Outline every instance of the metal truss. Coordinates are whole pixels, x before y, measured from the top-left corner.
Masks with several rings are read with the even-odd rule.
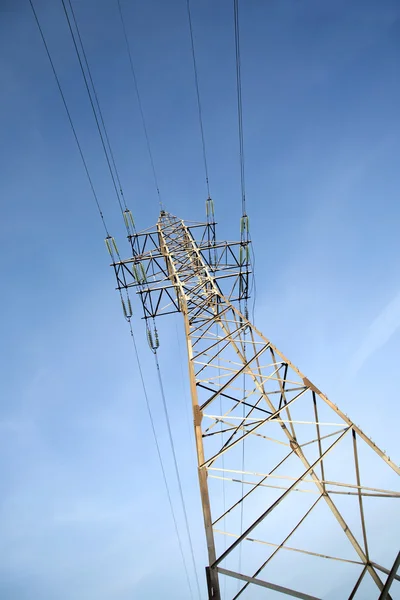
[[[144,313],[144,318],[147,319],[180,311],[180,294],[175,282],[171,281],[164,255],[161,250],[160,245],[159,231],[153,229],[141,232],[129,237],[132,249],[132,258],[130,259],[113,263],[116,277],[118,290],[134,287],[141,297]],[[248,286],[250,270],[248,263],[248,243],[234,242],[217,242],[215,238],[215,222],[186,224],[186,230],[191,237],[194,231],[199,234],[199,240],[197,246],[201,259],[208,265],[209,271],[215,282],[223,282],[229,301],[234,302],[248,299]],[[184,290],[189,289],[191,272],[187,270],[187,261],[183,260],[178,269],[181,282]]]
[[[236,598],[243,595],[253,599],[256,590],[303,599],[320,599],[324,583],[334,588],[339,582],[347,588],[337,593],[336,598],[391,598],[389,587],[400,580],[397,570],[400,560],[393,530],[398,525],[399,469],[382,450],[305,376],[240,311],[241,301],[248,296],[248,248],[235,243],[215,242],[215,223],[188,224],[162,210],[156,228],[131,237],[133,258],[113,263],[119,290],[136,286],[147,318],[178,311],[182,312],[186,336],[200,488],[209,560],[206,570],[209,598],[222,599],[222,579],[237,580],[234,588],[229,584],[229,597]],[[381,515],[387,515],[388,530],[380,530]],[[395,547],[390,548],[389,539],[395,539]]]

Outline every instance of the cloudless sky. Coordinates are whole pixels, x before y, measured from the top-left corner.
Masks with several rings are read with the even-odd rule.
[[[0,0],[0,195],[2,206],[1,298],[0,509],[0,598],[20,600],[125,600],[133,598],[188,598],[182,567],[145,408],[139,377],[103,240],[104,233],[28,0]],[[256,321],[259,328],[391,456],[398,461],[398,371],[400,311],[399,161],[400,149],[400,6],[396,0],[303,0],[241,0],[240,11],[247,201],[256,258]],[[206,197],[185,0],[122,0],[161,192],[166,209],[188,220],[204,220]],[[128,202],[139,229],[155,224],[159,209],[115,0],[72,0]],[[211,187],[221,240],[239,237],[240,199],[232,1],[192,0],[192,8]],[[36,0],[35,4],[110,231],[116,236],[122,256],[130,254],[111,182],[60,1]],[[160,354],[204,599],[206,555],[189,412],[190,406],[181,322],[177,314],[160,321]],[[134,325],[157,427],[175,499],[177,494],[152,357],[146,341],[136,297]]]

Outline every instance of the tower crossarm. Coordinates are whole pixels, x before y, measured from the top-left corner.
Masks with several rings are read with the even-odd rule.
[[[176,295],[177,287],[175,283],[171,282],[166,265],[165,258],[160,249],[161,240],[158,229],[150,229],[135,234],[129,237],[132,250],[132,257],[125,260],[119,260],[112,263],[115,273],[118,290],[133,288],[140,295],[145,319],[180,311],[179,299]],[[229,299],[233,303],[247,299],[248,295],[249,276],[251,272],[247,258],[248,254],[248,245],[237,241],[226,241],[218,242],[215,238],[215,228],[216,222],[185,224],[185,230],[192,239],[196,239],[196,244],[201,260],[207,264],[210,273],[216,282],[220,283]],[[193,271],[189,267],[190,256],[182,257],[183,262],[179,268],[181,282],[189,286]],[[170,224],[177,221],[176,217],[168,216]],[[170,240],[171,249],[175,240]]]

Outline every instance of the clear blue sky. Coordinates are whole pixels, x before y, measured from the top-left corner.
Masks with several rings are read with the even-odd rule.
[[[0,598],[20,600],[123,600],[134,598],[186,598],[180,561],[132,351],[103,240],[103,233],[69,125],[27,0],[0,0],[0,145],[2,221],[1,283],[0,524]],[[257,326],[394,458],[398,460],[398,371],[400,311],[399,161],[400,149],[400,7],[397,1],[246,0],[241,2],[242,72],[248,210],[256,255]],[[185,0],[122,0],[162,195],[168,211],[191,220],[203,220],[205,194]],[[140,228],[150,227],[158,216],[158,207],[115,0],[73,1],[119,169],[126,199]],[[212,195],[215,201],[220,239],[239,236],[240,198],[237,133],[232,1],[193,0],[193,16]],[[110,230],[118,238],[121,254],[129,253],[110,179],[61,6],[59,1],[39,0],[35,3]],[[160,353],[204,596],[205,547],[196,478],[194,447],[188,419],[189,402],[185,363],[177,364],[179,320],[175,315],[160,325]],[[135,328],[169,475],[173,474],[152,361],[136,301]]]

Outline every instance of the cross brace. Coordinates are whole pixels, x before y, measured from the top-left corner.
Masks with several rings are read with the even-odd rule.
[[[296,598],[315,599],[322,595],[313,591],[319,587],[313,576],[303,577],[300,585],[309,589],[293,589],[284,585],[287,570],[273,572],[283,578],[282,583],[270,583],[259,577],[286,547],[287,540],[319,520],[318,511],[324,510],[331,528],[341,532],[343,543],[352,554],[352,558],[332,556],[325,552],[295,549],[313,560],[326,559],[328,572],[333,557],[336,564],[351,564],[362,570],[349,585],[348,599],[356,598],[366,576],[376,588],[376,598],[389,598],[390,582],[398,577],[394,568],[379,566],[377,558],[381,549],[372,545],[369,535],[375,525],[364,505],[368,496],[381,503],[400,499],[399,490],[367,485],[374,476],[368,469],[368,452],[377,458],[389,481],[393,474],[400,475],[400,469],[357,425],[319,390],[287,357],[250,322],[245,309],[249,282],[248,250],[240,243],[215,241],[215,223],[189,225],[171,214],[161,211],[156,228],[130,237],[133,256],[129,260],[113,262],[119,291],[136,287],[143,305],[145,319],[176,311],[182,312],[185,330],[199,481],[208,554],[207,578],[209,598],[220,600],[220,576],[233,578],[244,583],[233,595],[236,599],[251,585],[262,586]],[[256,531],[262,547],[266,524],[281,533],[282,542],[261,559],[251,549],[249,533]],[[241,482],[242,492],[238,497],[237,479],[221,477],[223,485],[233,482],[232,492],[217,490],[209,473],[214,470],[252,474],[259,481]],[[318,498],[299,512],[298,504],[290,502],[304,484],[311,485]],[[234,539],[230,545],[220,541],[223,531],[213,528],[220,521],[228,522]],[[288,487],[269,485],[269,479],[277,476],[291,480]],[[346,496],[352,514],[346,509],[346,520],[337,499]],[[243,554],[248,575],[235,567]],[[321,539],[317,524],[313,530],[316,545]],[[287,515],[288,527],[282,520],[282,507]],[[388,574],[387,583],[382,582],[379,572]],[[251,487],[243,494],[243,483]],[[336,472],[335,477],[328,477],[331,470]]]

